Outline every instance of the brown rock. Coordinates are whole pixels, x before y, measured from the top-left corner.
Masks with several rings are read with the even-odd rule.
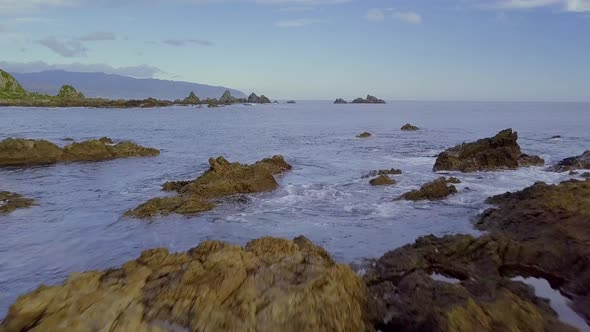
[[[459,179],[453,177],[449,178],[441,177],[437,179],[422,186],[420,189],[408,192],[399,197],[398,199],[410,200],[414,201],[425,200],[440,200],[445,198],[450,195],[454,194],[458,192],[455,186],[450,183],[460,183]]]
[[[61,149],[56,145],[48,141],[42,140],[16,139],[8,138],[0,142],[0,166],[17,166],[36,165],[51,164],[60,161],[63,153]]]
[[[419,128],[408,123],[401,127],[402,132],[403,131],[415,131],[419,130]]]
[[[12,212],[17,209],[23,208],[27,208],[33,205],[34,201],[33,199],[24,198],[22,195],[15,193],[4,191],[0,191],[0,213],[8,213]]]
[[[558,172],[562,172],[569,171],[577,169],[590,169],[590,150],[589,150],[578,156],[567,158],[561,161],[556,165],[550,168],[550,170]]]
[[[357,134],[357,138],[368,138],[372,136],[372,134],[368,132],[364,132],[362,133],[358,135]]]
[[[381,175],[369,181],[369,183],[373,186],[386,186],[393,185],[397,182],[389,177],[390,176],[385,175]]]
[[[366,178],[384,175],[398,175],[402,174],[402,170],[392,168],[388,170],[387,169],[381,170],[374,170],[362,176],[362,178]]]
[[[336,264],[324,250],[301,237],[291,241],[273,238],[263,238],[252,241],[244,248],[217,241],[206,241],[186,253],[172,254],[165,249],[154,249],[143,252],[138,259],[124,264],[121,268],[98,272],[94,271],[71,275],[63,285],[50,287],[43,286],[35,291],[21,297],[12,305],[6,318],[0,327],[3,332],[24,331],[163,331],[171,330],[212,331],[371,331],[367,314],[368,300],[367,289],[356,274],[346,265]]]

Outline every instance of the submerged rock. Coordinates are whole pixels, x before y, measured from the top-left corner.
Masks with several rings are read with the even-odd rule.
[[[383,100],[373,96],[369,95],[367,95],[368,96],[364,99],[362,98],[357,98],[352,101],[353,104],[383,104],[387,103]]]
[[[349,103],[345,100],[341,98],[339,98],[335,100],[334,104],[346,104]]]
[[[419,128],[408,123],[401,127],[402,132],[403,131],[415,131],[419,130]]]
[[[266,237],[251,241],[243,248],[218,241],[206,241],[184,253],[169,253],[167,249],[155,249],[144,251],[138,259],[126,263],[120,268],[102,272],[92,271],[71,275],[62,285],[50,287],[42,286],[35,291],[20,297],[10,308],[7,316],[0,327],[2,331],[144,331],[301,331],[371,331],[370,319],[367,315],[369,302],[367,289],[359,278],[348,266],[335,263],[326,251],[303,237],[288,240]]]
[[[109,160],[118,158],[133,157],[158,156],[160,152],[156,149],[143,147],[131,142],[122,142],[115,144],[109,137],[104,137],[98,140],[90,140],[82,142],[74,142],[64,147],[63,149],[52,143],[44,140],[14,139],[10,138],[6,139],[0,143],[0,166],[19,166],[51,164],[59,162],[72,161],[98,161]]]
[[[419,189],[408,192],[399,197],[398,199],[410,200],[414,201],[425,200],[438,200],[443,199],[450,195],[455,194],[458,192],[456,188],[453,184],[460,183],[460,180],[454,177],[447,178],[441,177],[437,179],[424,185]]]
[[[397,182],[389,177],[390,176],[385,175],[381,175],[369,181],[369,183],[373,186],[384,186],[393,185]]]
[[[550,170],[558,172],[562,172],[569,171],[577,169],[590,169],[590,150],[589,150],[580,155],[567,158],[561,161],[556,165],[550,168]]]
[[[463,172],[488,171],[502,169],[515,169],[521,167],[543,165],[545,161],[539,157],[522,154],[520,147],[517,142],[518,135],[509,128],[500,132],[495,137],[482,139],[475,142],[461,144],[447,150],[439,154],[433,168],[434,171],[450,170],[455,170]]]
[[[5,191],[0,191],[0,213],[8,213],[12,212],[17,209],[23,208],[27,208],[33,205],[34,201],[35,200],[26,198],[19,194]]]
[[[376,170],[370,171],[370,172],[362,176],[362,178],[366,178],[384,175],[398,175],[402,174],[402,171],[398,169],[390,168],[392,169]]]
[[[186,181],[168,182],[163,185],[163,191],[175,191],[180,195],[173,197],[155,198],[126,213],[127,216],[142,217],[149,217],[161,214],[177,213],[182,214],[193,214],[213,209],[215,205],[207,200],[238,194],[247,194],[271,191],[277,188],[278,184],[273,175],[279,174],[292,168],[281,155],[261,160],[251,165],[245,165],[238,163],[231,163],[222,157],[209,159],[210,169],[193,181]]]
[[[368,138],[372,136],[372,134],[368,132],[364,132],[356,136],[358,138]]]

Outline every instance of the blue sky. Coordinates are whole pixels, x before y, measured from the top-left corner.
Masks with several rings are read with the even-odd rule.
[[[103,71],[139,77],[151,77],[229,86],[246,92],[255,91],[275,98],[318,99],[352,98],[370,93],[386,99],[423,100],[463,100],[590,101],[590,0],[216,0],[0,0],[0,68],[15,71],[34,71],[59,68],[81,71]]]

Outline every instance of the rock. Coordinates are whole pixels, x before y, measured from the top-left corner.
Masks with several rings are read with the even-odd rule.
[[[227,89],[219,100],[219,103],[227,105],[229,105],[237,103],[239,100],[231,95],[231,92],[228,90]]]
[[[542,165],[545,162],[539,157],[522,154],[520,147],[517,142],[518,135],[509,128],[500,132],[495,137],[482,139],[475,142],[461,144],[447,150],[439,154],[433,168],[434,171],[453,170],[464,172],[485,171],[489,171],[501,169],[515,169],[522,166]]]
[[[579,173],[578,172],[571,170],[573,171],[571,171],[567,174],[572,175],[578,175]]]
[[[70,137],[67,137],[63,138],[63,141],[74,141],[74,139]]]
[[[437,179],[422,186],[420,189],[408,192],[399,197],[398,199],[410,200],[414,201],[425,200],[440,200],[445,198],[450,195],[455,194],[458,192],[455,186],[450,183],[456,184],[461,182],[459,179],[453,177],[449,178],[441,177]]]
[[[196,105],[201,103],[201,101],[197,95],[192,91],[191,91],[189,95],[183,101],[183,103],[187,104],[191,104]]]
[[[300,236],[292,241],[267,237],[251,241],[243,248],[218,241],[206,241],[184,253],[169,253],[167,249],[155,249],[144,251],[138,259],[124,263],[121,268],[72,274],[62,285],[40,288],[19,298],[10,308],[7,316],[0,327],[4,332],[23,331],[241,331],[371,331],[368,292],[361,280],[348,266],[335,263],[326,251]]]
[[[269,98],[263,95],[261,95],[259,99],[259,103],[262,104],[270,104],[271,102]]]
[[[419,130],[419,128],[408,123],[401,127],[402,132],[403,131],[415,131]]]
[[[339,98],[335,100],[334,104],[347,104],[348,102],[341,98]]]
[[[59,162],[72,161],[98,161],[129,157],[138,157],[155,156],[159,155],[159,151],[155,149],[143,147],[131,142],[122,142],[115,145],[109,137],[104,137],[99,140],[90,140],[78,143],[74,142],[64,147],[63,149],[52,143],[44,140],[14,139],[8,138],[0,143],[0,166],[19,166],[51,164]]]
[[[0,214],[13,212],[14,210],[22,208],[27,208],[33,205],[34,201],[33,199],[24,198],[22,195],[15,193],[4,191],[0,191]]]
[[[389,177],[390,176],[385,175],[381,175],[369,181],[369,183],[373,186],[386,186],[393,185],[397,182]]]
[[[81,99],[85,99],[85,97],[83,93],[77,91],[73,86],[69,85],[63,85],[60,89],[56,97],[60,99],[72,100]]]
[[[263,95],[259,96],[261,97],[258,96],[254,93],[253,93],[248,97],[247,101],[248,103],[265,104],[269,104],[271,103],[270,99]]]
[[[362,176],[362,178],[366,178],[384,175],[398,175],[402,174],[402,170],[392,168],[388,170],[387,169],[381,170],[374,170]]]
[[[561,161],[556,165],[549,169],[556,172],[563,172],[578,169],[590,169],[590,150],[589,150],[580,155],[567,158]]]
[[[358,138],[368,138],[372,136],[372,134],[368,132],[364,132],[356,136]]]
[[[581,177],[586,178],[590,178],[590,172],[585,172],[581,174]]]
[[[555,135],[549,138],[552,139],[559,139],[563,137],[559,135]]]
[[[364,99],[362,98],[357,98],[352,101],[353,104],[383,104],[387,103],[383,100],[370,95],[366,95],[368,96]]]
[[[287,104],[296,104],[296,101],[292,100],[290,100],[285,103]]]
[[[271,191],[277,188],[278,184],[273,175],[280,174],[292,168],[282,156],[278,155],[257,162],[251,165],[243,165],[239,163],[231,163],[222,157],[209,159],[210,169],[193,181],[166,182],[163,186],[164,191],[176,191],[179,196],[153,199],[126,213],[126,215],[140,218],[172,213],[187,214],[193,214],[213,209],[214,205],[207,200],[238,194],[247,194]]]

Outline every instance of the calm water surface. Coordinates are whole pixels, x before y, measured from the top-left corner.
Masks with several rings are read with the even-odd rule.
[[[384,105],[333,105],[327,102],[302,102],[294,105],[235,106],[218,109],[171,108],[139,110],[54,109],[0,108],[0,139],[11,137],[47,139],[65,146],[65,136],[80,140],[108,136],[116,140],[129,140],[162,150],[160,157],[117,160],[97,163],[76,163],[37,167],[0,169],[0,189],[18,192],[35,199],[39,206],[0,216],[0,317],[4,316],[9,306],[19,295],[34,289],[39,285],[61,283],[70,272],[111,267],[137,257],[143,249],[165,246],[173,251],[187,250],[205,239],[216,239],[242,244],[254,238],[267,235],[291,238],[302,234],[324,247],[339,261],[348,262],[377,257],[389,250],[414,241],[416,237],[429,234],[475,233],[469,221],[486,207],[482,202],[488,196],[526,187],[537,181],[559,182],[572,176],[542,171],[541,167],[499,172],[461,174],[460,194],[440,202],[392,202],[393,198],[437,177],[431,170],[437,153],[459,143],[493,135],[500,130],[510,127],[520,132],[519,142],[525,153],[541,155],[550,164],[590,148],[590,103],[494,103],[394,102]],[[153,197],[166,195],[159,189],[165,181],[192,179],[208,168],[207,158],[223,155],[231,161],[248,163],[281,153],[295,168],[279,178],[280,188],[273,192],[250,196],[248,200],[229,199],[213,211],[194,217],[172,216],[143,220],[121,217],[124,212]],[[371,169],[402,168],[404,175],[395,176],[398,185],[384,188],[371,187],[361,176]],[[398,129],[407,122],[423,127],[420,132],[402,132]],[[375,135],[368,139],[356,139],[356,135],[365,130]],[[560,134],[561,139],[549,139]]]

